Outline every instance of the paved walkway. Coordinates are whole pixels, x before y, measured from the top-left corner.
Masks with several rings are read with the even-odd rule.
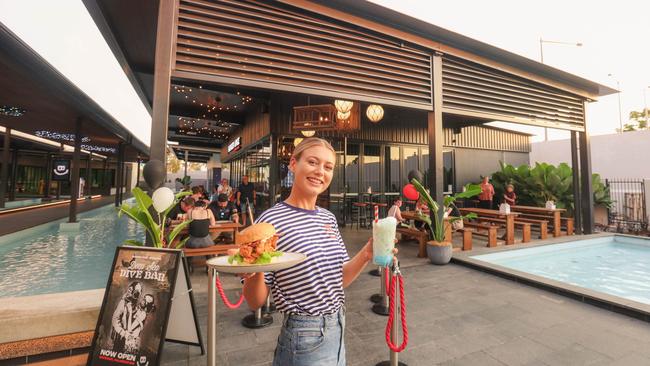
[[[47,207],[31,209],[3,215],[0,220],[0,236],[26,229],[49,222],[68,217],[69,213],[69,203]],[[93,209],[109,204],[115,200],[115,196],[105,196],[97,199],[80,201],[77,204],[78,213],[84,212]]]
[[[449,365],[572,365],[650,365],[650,324],[544,291],[454,264],[435,266],[415,257],[416,243],[400,245],[400,253],[406,285],[409,333],[409,345],[399,358],[410,366]],[[347,318],[346,338],[347,362],[349,366],[373,365],[389,357],[383,336],[387,318],[373,314],[369,296],[378,291],[378,279],[364,273],[346,290]],[[250,313],[244,308],[229,311],[219,302],[218,339],[218,366],[270,365],[280,327],[280,315],[274,314],[275,323],[267,328],[256,330],[246,329],[240,325],[241,318]],[[206,365],[205,359],[195,347],[166,343],[163,360],[163,365]],[[203,335],[207,334],[207,276],[198,269],[192,276]],[[351,254],[356,252],[370,235],[370,231],[343,230],[343,235]],[[235,296],[235,289],[240,287],[236,279],[227,276],[224,281],[232,300]]]

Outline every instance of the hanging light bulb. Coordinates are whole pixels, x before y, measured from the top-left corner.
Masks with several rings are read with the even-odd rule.
[[[384,113],[383,107],[379,105],[374,104],[370,105],[369,105],[366,111],[366,115],[371,122],[376,123],[380,121],[383,117]]]
[[[301,134],[306,137],[311,137],[315,135],[316,131],[312,130],[305,130],[301,131]]]
[[[351,111],[349,111],[344,113],[340,112],[337,112],[337,119],[342,120],[346,120],[350,117],[351,113]]]
[[[352,101],[340,100],[336,100],[335,99],[334,104],[338,112],[343,113],[345,113],[349,112],[352,108],[354,103]]]
[[[299,138],[295,138],[293,142],[293,145],[297,147],[300,143],[301,142],[303,141],[303,138],[297,137]]]

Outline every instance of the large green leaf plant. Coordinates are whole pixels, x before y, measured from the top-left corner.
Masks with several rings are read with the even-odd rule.
[[[184,228],[188,226],[191,220],[184,221],[178,225],[165,236],[165,222],[168,214],[171,210],[184,196],[191,195],[191,192],[181,192],[176,194],[173,202],[163,213],[157,213],[152,207],[152,198],[140,188],[136,187],[132,189],[132,193],[135,199],[135,204],[131,205],[125,202],[118,209],[118,217],[124,214],[144,227],[148,236],[151,238],[153,246],[157,248],[167,248]],[[129,238],[125,243],[143,247],[144,243]],[[182,248],[189,237],[177,243],[176,248]],[[152,212],[156,215],[158,220],[155,220]]]
[[[411,182],[418,192],[422,201],[428,205],[431,215],[423,215],[419,218],[427,225],[429,234],[432,241],[439,243],[444,243],[446,227],[459,220],[477,218],[476,214],[472,213],[458,217],[450,217],[444,221],[444,212],[447,212],[450,207],[455,207],[455,201],[458,199],[464,199],[473,197],[481,193],[481,189],[479,185],[473,184],[466,185],[464,191],[454,195],[444,196],[442,211],[439,204],[432,198],[428,192],[417,179],[413,178]]]
[[[573,174],[572,169],[567,163],[561,163],[557,166],[546,163],[536,163],[534,167],[523,165],[516,167],[506,163],[500,162],[500,170],[492,174],[492,183],[495,189],[496,197],[501,198],[508,184],[513,184],[517,195],[517,204],[542,207],[550,200],[556,202],[556,207],[567,209],[569,216],[573,214],[574,208],[573,185]],[[592,174],[592,184],[594,204],[610,207],[612,203],[609,194],[609,188],[603,183],[598,174]]]

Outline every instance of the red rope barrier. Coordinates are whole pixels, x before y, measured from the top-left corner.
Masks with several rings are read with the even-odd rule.
[[[216,286],[221,298],[222,298],[223,303],[230,309],[235,309],[239,307],[243,303],[244,299],[243,292],[239,299],[237,303],[234,304],[230,303],[222,287],[222,286],[218,276],[216,279]]]
[[[394,352],[398,353],[402,351],[406,348],[408,341],[408,332],[406,320],[406,310],[402,275],[397,275],[392,277],[390,285],[390,289],[388,293],[390,301],[389,302],[389,316],[385,332],[386,341],[389,348]],[[391,331],[394,320],[394,303],[395,287],[398,276],[400,279],[400,284],[399,288],[400,294],[401,318],[403,338],[402,344],[399,347],[392,343],[391,336]]]

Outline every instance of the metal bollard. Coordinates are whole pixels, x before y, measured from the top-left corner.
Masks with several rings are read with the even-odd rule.
[[[380,271],[381,276],[380,277],[380,293],[371,295],[370,300],[370,301],[374,303],[378,303],[382,301],[386,295],[385,280],[386,271],[385,269],[380,267],[379,271]]]
[[[271,302],[271,297],[270,293],[267,297],[265,305],[262,308],[262,312],[265,314],[271,314],[276,311],[276,309],[275,304]]]
[[[389,314],[389,303],[388,290],[385,286],[385,276],[389,276],[388,267],[386,270],[382,270],[381,272],[383,276],[381,277],[382,281],[381,286],[381,300],[376,303],[372,306],[372,311],[379,315],[388,316]]]
[[[208,318],[207,351],[207,365],[216,365],[216,353],[217,331],[217,308],[216,310],[217,298],[216,281],[218,274],[214,268],[210,267],[208,270],[209,274],[208,287]]]
[[[255,329],[265,327],[273,323],[273,317],[268,313],[263,313],[262,306],[254,311],[254,314],[250,314],[243,318],[241,322],[243,326],[251,329]],[[267,305],[269,302],[269,297],[267,297]]]

